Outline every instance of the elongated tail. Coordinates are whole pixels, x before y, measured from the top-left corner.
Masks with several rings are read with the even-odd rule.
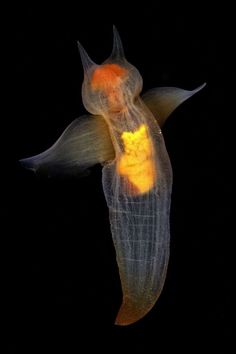
[[[136,322],[148,313],[157,301],[163,287],[166,275],[169,256],[169,217],[171,186],[171,182],[164,185],[161,183],[149,193],[139,196],[133,197],[121,195],[117,193],[119,181],[117,175],[113,174],[113,164],[108,164],[103,170],[103,186],[109,210],[111,229],[119,270],[123,295],[123,301],[117,316],[115,323],[119,325],[127,325]]]
[[[119,268],[123,294],[123,301],[116,319],[116,324],[125,325],[135,322],[143,317],[149,312],[156,302],[164,285],[169,257],[169,230],[163,228],[162,216],[146,211],[147,214],[139,215],[138,220],[129,210],[133,210],[133,204],[126,204],[127,210],[122,212],[110,209],[110,220],[112,227],[112,232],[117,253],[117,260]],[[139,202],[136,207],[140,210],[145,202]],[[128,231],[130,236],[126,240],[122,238],[128,235]],[[160,220],[161,227],[158,227],[157,220]]]

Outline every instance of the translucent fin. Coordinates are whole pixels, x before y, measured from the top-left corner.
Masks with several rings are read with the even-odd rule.
[[[151,111],[156,118],[160,127],[162,127],[168,117],[179,105],[199,91],[207,84],[205,82],[204,84],[195,89],[190,91],[179,88],[173,87],[161,87],[149,90],[142,97],[144,102]]]
[[[63,175],[65,174],[74,175],[82,172],[88,168],[98,163],[102,163],[109,160],[114,159],[115,155],[107,124],[101,116],[92,116],[86,115],[74,120],[66,129],[54,145],[47,150],[37,155],[24,159],[20,160],[20,162],[23,166],[36,172],[43,172],[50,176],[55,175]]]

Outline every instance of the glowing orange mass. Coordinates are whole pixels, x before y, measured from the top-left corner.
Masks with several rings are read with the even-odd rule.
[[[140,194],[147,192],[154,186],[155,181],[156,177],[155,168],[155,164],[153,160],[152,145],[151,140],[148,135],[147,128],[143,123],[136,132],[123,132],[121,136],[124,144],[124,148],[125,152],[118,161],[117,168],[119,174],[126,176],[131,183],[137,188]]]
[[[101,66],[97,68],[96,68],[92,76],[91,83],[93,89],[108,89],[108,92],[111,87],[112,86],[116,86],[120,81],[127,73],[127,69],[123,68],[117,64],[105,64]]]

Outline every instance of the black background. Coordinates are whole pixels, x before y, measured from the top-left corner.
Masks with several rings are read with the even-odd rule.
[[[232,220],[232,147],[230,133],[233,128],[233,95],[231,89],[234,80],[233,33],[229,9],[194,5],[173,7],[172,3],[146,2],[129,8],[124,4],[97,5],[57,6],[53,7],[41,6],[19,7],[14,9],[12,19],[14,36],[11,40],[13,50],[12,73],[12,102],[4,131],[5,145],[4,182],[3,187],[4,203],[3,220],[6,224],[2,233],[7,245],[3,247],[7,320],[8,352],[59,352],[68,353],[107,350],[110,354],[116,350],[144,353],[154,350],[160,354],[172,349],[191,352],[195,349],[217,348],[223,353],[231,353],[232,325],[231,320],[233,263],[230,253],[233,243],[233,233],[230,227]],[[114,322],[121,300],[121,289],[109,224],[109,218],[101,183],[101,166],[94,166],[88,178],[48,179],[21,168],[17,160],[38,153],[50,147],[70,122],[85,112],[81,100],[82,68],[75,40],[80,40],[95,62],[100,63],[110,55],[112,44],[112,23],[117,26],[123,42],[127,59],[139,69],[144,81],[144,90],[157,86],[174,86],[191,89],[207,81],[207,87],[177,109],[171,116],[162,131],[173,167],[174,179],[171,212],[171,255],[165,287],[153,310],[142,320],[129,327],[114,327]]]

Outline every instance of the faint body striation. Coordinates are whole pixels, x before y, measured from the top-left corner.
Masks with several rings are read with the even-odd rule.
[[[143,317],[154,305],[162,290],[166,275],[169,256],[169,244],[170,240],[169,223],[172,182],[172,169],[161,130],[162,125],[176,107],[204,87],[203,85],[192,91],[171,87],[157,88],[149,91],[140,97],[142,86],[142,78],[137,69],[126,60],[120,38],[114,26],[114,38],[112,54],[105,62],[100,65],[95,64],[89,57],[82,46],[78,44],[84,70],[84,80],[82,88],[82,95],[84,106],[92,115],[86,115],[73,121],[54,145],[41,154],[21,160],[23,165],[35,171],[45,171],[50,175],[65,173],[78,173],[97,163],[103,164],[103,177],[102,182],[106,200],[109,210],[111,229],[119,270],[123,295],[123,300],[115,322],[119,325],[127,325],[135,322]]]

